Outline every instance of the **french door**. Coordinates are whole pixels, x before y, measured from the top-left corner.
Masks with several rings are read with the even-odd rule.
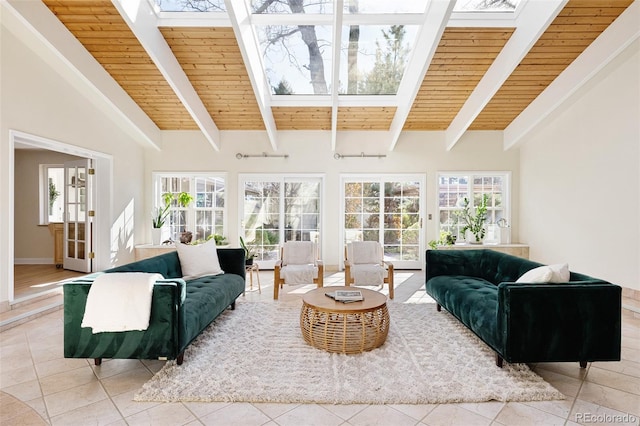
[[[279,258],[279,249],[285,241],[314,241],[320,252],[321,245],[320,238],[322,176],[266,175],[240,175],[240,187],[242,191],[241,209],[242,221],[240,232],[248,246],[252,248],[256,255],[255,260],[260,268],[271,269]]]
[[[92,226],[94,213],[93,206],[93,168],[91,159],[84,159],[64,163],[64,189],[65,193],[64,202],[64,221],[63,268],[81,272],[92,272],[92,261],[93,257],[92,242],[93,230]]]
[[[342,179],[342,231],[344,244],[354,241],[379,241],[383,247],[385,260],[393,262],[396,269],[421,269],[423,265],[424,240],[422,228],[425,194],[425,183],[423,175],[344,175]]]

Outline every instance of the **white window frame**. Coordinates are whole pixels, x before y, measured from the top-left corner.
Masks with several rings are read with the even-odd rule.
[[[436,207],[435,234],[439,239],[441,227],[440,218],[442,211],[454,211],[458,208],[442,208],[440,205],[440,179],[443,177],[467,177],[469,182],[467,190],[467,197],[470,202],[470,206],[474,207],[473,186],[473,182],[475,178],[492,177],[501,177],[503,181],[502,205],[503,217],[510,226],[511,222],[511,171],[438,171],[435,185],[435,196]],[[497,209],[489,206],[488,211],[489,215],[487,219],[487,224],[493,224],[492,218],[494,213]]]
[[[184,210],[187,212],[186,219],[186,229],[194,233],[193,239],[197,239],[195,230],[196,226],[196,212],[204,210],[218,211],[222,211],[223,217],[223,232],[222,234],[229,243],[228,228],[228,178],[226,172],[152,172],[153,187],[153,191],[152,195],[153,199],[152,205],[154,209],[163,206],[162,191],[162,178],[169,178],[190,179],[190,193],[194,198],[193,202],[186,208],[172,208],[169,210]],[[225,189],[224,194],[224,207],[200,208],[196,206],[196,187],[195,182],[196,178],[215,178],[223,180]],[[163,234],[163,241],[170,237],[168,228]]]
[[[391,260],[397,269],[422,269],[424,262],[424,256],[426,245],[424,229],[423,225],[426,214],[426,203],[428,192],[426,175],[422,173],[385,173],[375,174],[368,173],[364,174],[340,174],[340,223],[339,227],[340,231],[340,247],[343,247],[346,239],[346,232],[344,224],[345,210],[345,184],[349,182],[365,180],[378,181],[391,181],[414,180],[420,182],[420,217],[419,215],[420,227],[418,249],[418,259],[409,261],[405,260]],[[341,252],[339,268],[344,270],[344,254]],[[380,212],[381,217],[380,222],[382,226],[384,212]],[[381,195],[383,196],[385,190],[381,187]],[[383,237],[381,236],[380,243],[384,245]]]
[[[244,211],[245,183],[253,181],[272,182],[279,182],[283,184],[282,191],[285,183],[293,181],[319,181],[320,186],[319,193],[318,219],[319,231],[316,250],[318,257],[322,259],[323,235],[325,228],[324,220],[325,190],[325,174],[310,173],[308,174],[302,173],[240,173],[238,176],[238,222],[240,225],[238,231],[238,242],[239,236],[245,234]],[[279,212],[280,214],[279,235],[280,247],[285,243],[285,235],[284,222],[285,218],[284,209],[284,197],[281,192]],[[262,261],[256,261],[261,269],[274,269],[275,260],[264,260]]]
[[[60,169],[62,176],[61,184],[57,188],[60,192],[60,197],[57,203],[61,203],[64,208],[64,164],[39,164],[39,225],[47,225],[50,223],[49,216],[49,187],[48,178],[50,169]],[[59,222],[64,222],[64,216],[63,216]]]

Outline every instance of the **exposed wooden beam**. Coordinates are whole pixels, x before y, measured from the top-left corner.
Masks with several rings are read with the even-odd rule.
[[[575,60],[504,130],[504,150],[518,146],[526,134],[552,113],[565,101],[596,74],[632,43],[640,37],[640,1],[635,1]]]
[[[478,84],[445,132],[446,150],[451,150],[467,130],[473,121],[500,88],[537,40],[561,10],[568,0],[530,0],[525,3],[517,19],[517,28],[501,52]]]
[[[225,0],[226,8],[239,45],[256,98],[272,149],[276,152],[278,148],[277,139],[277,129],[270,103],[270,89],[261,65],[261,56],[258,46],[257,47],[251,26],[251,13],[246,2],[241,2],[229,0]]]
[[[135,139],[143,141],[143,146],[159,150],[161,146],[161,132],[157,126],[72,34],[64,26],[41,1],[34,2],[18,1],[2,1],[1,13],[6,14],[3,20],[11,31],[19,32],[19,38],[32,49],[55,70],[108,115],[118,122],[123,124],[122,128]],[[9,15],[16,19],[9,20]]]
[[[164,77],[189,113],[213,148],[218,152],[220,136],[218,128],[212,119],[203,103],[184,72],[157,26],[157,17],[149,2],[145,0],[112,0],[112,2]]]
[[[414,52],[406,69],[405,74],[397,92],[397,98],[402,100],[398,105],[389,129],[391,140],[389,150],[394,149],[423,80],[451,14],[455,3],[447,0],[432,0],[424,14],[424,24],[415,42]]]

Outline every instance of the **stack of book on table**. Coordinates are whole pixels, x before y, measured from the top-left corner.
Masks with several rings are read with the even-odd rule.
[[[336,290],[338,291],[324,293],[326,296],[343,303],[347,303],[356,302],[364,300],[362,292],[358,290]]]

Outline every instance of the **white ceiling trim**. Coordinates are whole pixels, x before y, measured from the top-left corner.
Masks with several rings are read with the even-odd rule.
[[[146,0],[112,0],[112,2],[145,50],[203,133],[205,137],[216,151],[220,150],[219,143],[220,137],[219,130],[167,43],[157,25],[157,18],[155,12]]]
[[[504,131],[504,149],[506,150],[520,145],[524,136],[547,117],[553,113],[558,107],[632,43],[640,37],[640,1],[636,0],[590,45],[517,117],[509,125]]]
[[[262,67],[259,50],[253,35],[253,30],[251,26],[251,15],[246,2],[235,2],[232,0],[225,0],[225,4],[230,18],[247,71],[250,80],[252,85],[272,149],[276,152],[278,148],[277,139],[277,129],[271,108],[270,99],[270,92],[267,80]]]
[[[34,2],[18,1],[2,1],[2,23],[13,32],[17,32],[20,39],[45,60],[48,54],[58,59],[57,61],[48,61],[49,65],[58,72],[91,101],[111,116],[117,122],[122,123],[122,129],[136,140],[143,140],[143,146],[161,150],[161,132],[155,124],[148,116],[82,45],[41,1]],[[38,39],[31,42],[30,38]]]
[[[394,149],[410,111],[441,38],[455,3],[445,0],[432,0],[429,4],[424,17],[424,24],[417,37],[412,54],[401,83],[398,89],[396,97],[402,101],[397,108],[389,129],[390,137],[390,152]],[[417,50],[421,50],[421,55],[416,54]],[[425,51],[427,55],[421,56]]]
[[[568,1],[569,0],[530,0],[525,4],[517,22],[517,28],[512,35],[451,123],[445,132],[446,149],[451,150],[499,89],[512,73],[531,48]]]
[[[227,13],[225,12],[157,12],[158,21],[157,22],[159,27],[232,27],[231,22]]]
[[[334,6],[336,10],[334,14],[333,27],[332,61],[331,108],[331,150],[335,152],[337,143],[337,128],[338,110],[339,94],[338,96],[339,82],[340,54],[341,50],[342,40],[341,41],[343,12],[344,0],[336,0]]]

